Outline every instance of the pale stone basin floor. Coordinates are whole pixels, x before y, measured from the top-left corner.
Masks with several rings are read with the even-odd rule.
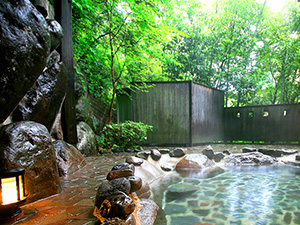
[[[74,225],[95,224],[96,218],[92,215],[96,191],[102,182],[106,180],[107,172],[115,165],[125,161],[125,157],[134,154],[132,153],[123,153],[118,155],[112,154],[105,154],[101,156],[91,157],[86,158],[87,165],[78,171],[66,177],[61,178],[62,188],[62,193],[25,205],[21,207],[24,215],[16,221],[5,223],[5,225],[17,224],[20,225],[47,225],[72,224]],[[211,145],[216,152],[228,149],[233,153],[243,152],[241,150],[244,146],[251,147],[261,147],[282,149],[297,149],[300,153],[300,146],[276,146],[272,145],[268,146],[246,145],[237,145],[216,144]],[[187,153],[201,153],[202,149],[204,149],[205,145],[187,148]],[[289,161],[294,161],[295,155],[287,159]]]

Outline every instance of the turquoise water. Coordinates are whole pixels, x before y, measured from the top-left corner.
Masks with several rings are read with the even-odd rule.
[[[231,224],[254,225],[272,225],[295,224],[300,224],[300,169],[292,167],[276,167],[271,166],[267,167],[230,168],[224,173],[212,178],[206,179],[184,178],[178,183],[183,183],[192,184],[198,190],[183,199],[181,196],[174,200],[166,202],[166,194],[169,188],[165,189],[162,205],[166,215],[166,220],[168,225],[220,224],[221,225]]]

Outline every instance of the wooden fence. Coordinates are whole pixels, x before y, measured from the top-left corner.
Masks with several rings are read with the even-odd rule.
[[[272,105],[260,106],[246,107],[226,108],[224,109],[225,133],[225,140],[230,142],[237,141],[246,141],[266,143],[300,143],[300,104],[295,104],[293,105]]]
[[[129,92],[129,95],[118,95],[117,108],[119,123],[128,120],[139,121],[153,126],[153,131],[148,134],[148,143],[162,145],[192,145],[207,142],[213,142],[223,140],[223,112],[224,96],[223,92],[207,87],[198,84],[190,81],[184,82],[161,82],[147,83],[155,86],[148,89],[146,93],[138,90]]]

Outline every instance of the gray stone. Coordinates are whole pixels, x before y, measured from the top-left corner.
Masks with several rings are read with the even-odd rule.
[[[86,163],[85,159],[81,153],[73,146],[63,141],[59,140],[53,142],[54,149],[56,154],[56,158],[58,166],[59,174],[61,176],[65,176],[78,170],[84,166],[86,165]]]
[[[129,176],[131,177],[127,177],[127,180],[129,180],[131,185],[130,193],[138,191],[142,186],[142,179],[138,177],[134,176]]]
[[[42,124],[46,126],[48,130],[51,130],[52,126],[64,100],[66,88],[66,70],[63,64],[58,60],[60,59],[58,54],[55,50],[49,57],[49,62],[48,60],[49,67],[39,76],[37,80],[31,88],[26,94],[20,102],[17,107],[14,111],[12,115],[13,121],[34,121]]]
[[[179,157],[177,158],[184,156],[185,154],[184,150],[181,148],[175,148],[175,149],[169,152],[169,156],[172,157]]]
[[[138,210],[137,215],[139,219],[140,223],[140,225],[153,225],[155,221],[159,207],[154,201],[147,199],[141,199],[140,205],[140,209]]]
[[[223,153],[227,155],[230,155],[231,154],[230,150],[224,150]]]
[[[101,184],[98,188],[96,193],[95,202],[95,206],[100,207],[104,200],[108,198],[108,196],[110,196],[121,192],[126,194],[126,195],[130,193],[131,186],[130,181],[125,178],[117,178],[117,179],[107,182]]]
[[[48,25],[48,29],[50,33],[51,37],[51,46],[50,51],[52,51],[56,49],[61,43],[61,39],[63,38],[63,30],[61,26],[57,21],[48,19],[47,21]]]
[[[132,177],[130,178],[131,177],[127,178],[123,177],[121,178],[117,178],[113,180],[109,181],[109,182],[115,190],[121,191],[122,192],[126,194],[126,195],[130,194],[131,188],[131,184],[130,179],[134,180],[133,179]]]
[[[169,154],[170,150],[168,149],[158,149],[158,151],[162,154]]]
[[[213,158],[215,162],[220,162],[225,156],[225,154],[220,152],[218,152],[214,154],[214,158]]]
[[[107,176],[107,180],[113,180],[119,178],[134,176],[135,170],[135,169],[134,165],[126,163],[121,163],[113,167],[111,171],[109,172]]]
[[[4,0],[0,2],[0,25],[1,29],[0,36],[0,47],[1,51],[0,58],[0,69],[1,73],[0,86],[0,119],[2,123],[9,115],[20,101],[42,72],[46,64],[48,56],[50,52],[50,34],[46,20],[40,12],[33,6],[29,0],[24,0],[12,1]]]
[[[128,156],[127,158],[126,156],[126,162],[130,164],[133,164],[135,166],[140,166],[144,161],[143,159],[136,157],[132,156]]]
[[[142,152],[138,152],[136,155],[136,157],[146,160],[147,160],[147,159],[150,154],[147,153],[149,152],[144,151]]]
[[[225,164],[226,166],[245,165],[270,165],[278,163],[278,161],[276,158],[266,155],[263,154],[259,152],[252,152],[252,153],[232,154],[230,156],[226,156],[225,159]]]
[[[256,148],[246,147],[245,146],[242,150],[243,153],[255,152],[258,150]]]
[[[203,150],[202,149],[202,154],[206,156],[211,160],[214,158],[214,152],[211,146],[210,145],[208,146]]]
[[[162,170],[167,172],[172,170],[173,169],[169,166],[165,165],[161,165],[161,168]]]
[[[80,122],[77,126],[77,132],[78,138],[77,149],[85,156],[93,156],[98,154],[98,150],[97,145],[96,138],[95,134],[89,125],[83,122]]]
[[[161,157],[161,153],[156,149],[152,149],[151,152],[151,158],[156,161],[158,161]]]
[[[300,155],[296,155],[295,158],[295,160],[300,161]]]
[[[137,196],[141,199],[145,198],[149,198],[151,195],[151,190],[148,182],[147,182],[143,180],[142,181],[142,187],[138,190],[136,192]]]
[[[0,170],[5,170],[10,169],[21,168],[25,168],[25,184],[27,195],[28,193],[27,203],[35,201],[59,193],[60,187],[59,175],[56,160],[55,153],[49,132],[44,125],[30,121],[25,122],[21,122],[9,124],[9,125],[0,127],[0,137],[1,141],[0,148]]]
[[[266,155],[268,155],[274,157],[281,157],[283,155],[283,151],[279,149],[268,149],[262,148],[264,149],[258,149],[258,152],[260,152]]]
[[[296,150],[288,150],[282,149],[283,156],[284,155],[290,155],[298,153],[298,151]]]

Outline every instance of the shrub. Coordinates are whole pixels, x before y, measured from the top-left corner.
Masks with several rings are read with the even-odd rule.
[[[134,149],[138,148],[141,143],[147,139],[147,132],[148,130],[152,130],[152,126],[144,124],[140,122],[127,121],[123,123],[106,125],[103,130],[103,132],[104,140],[103,138],[104,148],[109,149],[120,147],[124,149],[124,150],[129,149]]]

